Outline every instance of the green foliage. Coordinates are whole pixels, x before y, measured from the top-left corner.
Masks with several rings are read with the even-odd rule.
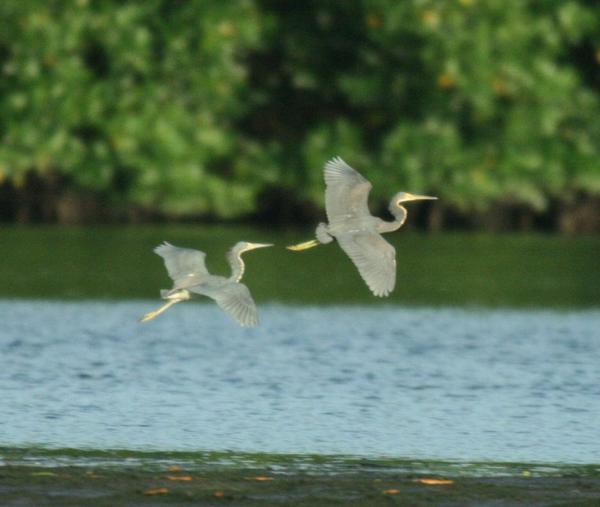
[[[483,209],[495,202],[517,203],[542,211],[550,201],[581,193],[600,195],[600,4],[583,0],[526,0],[509,4],[504,0],[370,0],[283,2],[267,0],[193,1],[157,0],[4,0],[0,5],[0,176],[18,187],[31,170],[45,178],[58,173],[72,186],[107,192],[125,201],[175,215],[198,213],[228,218],[254,212],[266,188],[292,189],[299,200],[323,206],[322,165],[331,157],[339,154],[373,181],[375,198],[386,199],[391,188],[433,193],[462,210]]]
[[[133,202],[155,206],[172,213],[211,212],[223,215],[248,212],[252,189],[221,171],[221,166],[237,154],[235,123],[244,112],[243,88],[246,82],[246,68],[238,61],[241,53],[256,48],[260,38],[261,17],[252,2],[244,0],[226,2],[116,1],[94,2],[85,0],[23,3],[9,0],[0,6],[2,22],[0,46],[3,54],[2,135],[0,157],[3,171],[18,184],[28,170],[44,173],[57,170],[79,186],[120,191]],[[227,205],[226,192],[230,194],[232,205]]]

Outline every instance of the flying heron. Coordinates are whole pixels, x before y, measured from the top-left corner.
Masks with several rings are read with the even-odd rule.
[[[411,194],[407,192],[398,192],[390,199],[389,210],[395,219],[389,222],[371,215],[368,206],[368,197],[372,184],[347,164],[338,156],[325,163],[324,176],[326,185],[325,202],[328,223],[319,223],[316,229],[317,239],[286,247],[291,250],[298,251],[331,242],[335,238],[344,252],[348,255],[358,269],[361,276],[375,296],[385,297],[394,289],[396,276],[395,249],[379,234],[395,231],[403,225],[407,216],[407,211],[401,204],[409,201],[438,199],[435,197]]]
[[[256,307],[249,290],[246,285],[240,282],[244,272],[245,266],[241,256],[245,252],[259,248],[269,247],[273,244],[251,243],[242,241],[233,246],[227,254],[227,260],[231,268],[231,274],[229,278],[209,274],[205,264],[206,253],[198,250],[177,247],[165,242],[155,248],[154,252],[163,258],[169,275],[174,282],[172,290],[161,290],[161,297],[168,302],[156,310],[148,313],[141,318],[140,323],[153,319],[175,304],[192,298],[192,294],[198,294],[210,297],[215,300],[219,307],[235,319],[243,326],[254,326],[258,323]]]

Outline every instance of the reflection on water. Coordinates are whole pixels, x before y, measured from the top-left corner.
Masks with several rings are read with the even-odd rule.
[[[165,239],[173,244],[203,249],[208,253],[207,266],[216,272],[228,273],[223,253],[240,239],[275,243],[276,247],[246,254],[247,268],[245,279],[258,301],[274,301],[301,304],[382,304],[381,299],[372,297],[352,264],[334,243],[300,253],[288,252],[283,246],[312,237],[312,231],[289,231],[235,227],[195,226],[133,227],[95,228],[0,228],[0,240],[3,246],[0,267],[0,297],[47,298],[156,298],[160,288],[170,284],[160,259],[151,249]],[[398,279],[396,291],[385,301],[403,304],[438,305],[600,307],[600,237],[568,237],[533,235],[417,234],[406,230],[385,236],[396,246],[398,254]]]
[[[597,437],[600,414],[599,338],[600,312],[499,311],[436,309],[409,309],[393,306],[324,308],[262,305],[261,327],[242,330],[214,305],[183,303],[149,325],[137,325],[136,320],[153,302],[87,303],[4,301],[0,305],[3,322],[0,332],[0,446],[32,446],[185,450],[227,450],[293,453],[318,453],[441,459],[581,463],[599,462],[600,442]]]

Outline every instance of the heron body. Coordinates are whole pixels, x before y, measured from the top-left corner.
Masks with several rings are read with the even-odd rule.
[[[170,277],[173,281],[173,288],[169,290],[161,290],[161,297],[167,301],[164,305],[142,317],[141,322],[153,319],[177,303],[191,299],[194,294],[206,296],[216,301],[220,308],[226,312],[243,326],[255,326],[258,321],[256,307],[249,290],[246,285],[240,282],[245,270],[245,266],[241,256],[245,252],[255,249],[273,246],[269,244],[239,242],[228,252],[227,259],[231,268],[231,275],[227,277],[209,274],[205,264],[206,253],[196,250],[177,247],[165,242],[154,249],[155,253],[162,257]]]
[[[428,196],[416,195],[405,192],[398,192],[391,199],[389,209],[394,218],[391,222],[371,215],[368,206],[368,197],[372,184],[340,158],[336,157],[326,163],[324,173],[326,186],[325,195],[325,205],[328,222],[319,224],[315,230],[316,239],[296,245],[289,246],[288,249],[297,251],[328,243],[335,239],[356,266],[361,276],[375,296],[388,296],[395,286],[396,274],[396,255],[394,247],[383,238],[381,234],[395,231],[403,225],[407,217],[407,210],[401,205],[404,202],[437,198]]]

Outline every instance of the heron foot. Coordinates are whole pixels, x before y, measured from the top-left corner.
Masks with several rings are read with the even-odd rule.
[[[296,251],[300,251],[315,247],[319,245],[320,243],[318,240],[314,239],[309,241],[308,241],[294,245],[287,246],[286,248],[289,250]]]
[[[138,322],[141,323],[151,320],[155,318],[159,315],[178,302],[182,301],[182,299],[174,299],[169,301],[156,310],[149,312],[142,317]]]
[[[155,311],[153,311],[146,313],[144,316],[139,319],[139,323],[142,323],[151,320],[155,318],[159,315],[159,312]]]

